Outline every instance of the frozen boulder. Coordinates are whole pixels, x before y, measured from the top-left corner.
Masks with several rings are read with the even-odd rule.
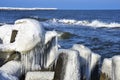
[[[8,62],[1,67],[0,68],[0,80],[19,80],[17,79],[21,76],[22,72],[21,74],[21,69],[22,67],[21,62],[17,61],[10,61]]]
[[[112,80],[112,59],[110,58],[105,58],[102,65],[100,77],[100,80]]]
[[[78,51],[77,51],[70,49],[61,49],[58,51],[59,55],[56,63],[55,74],[55,75],[54,79],[57,80],[80,80],[81,77],[80,72],[80,57]]]
[[[120,56],[115,56],[113,57],[112,58],[112,80],[120,80]]]
[[[90,78],[90,72],[91,58],[91,52],[92,54],[91,50],[83,45],[79,44],[74,44],[72,48],[73,49],[79,51],[80,60],[81,66],[81,79],[84,79],[89,80]]]
[[[91,76],[91,80],[98,80],[99,78],[100,70],[99,72],[100,67],[101,57],[100,55],[92,52],[91,57],[90,71]]]
[[[45,43],[44,56],[44,62],[43,60],[45,68],[51,68],[55,62],[54,62],[58,54],[57,55],[58,49],[57,36],[57,35],[56,31],[47,31],[45,34]]]
[[[23,65],[22,68],[23,70],[21,71],[26,72],[32,70],[40,70],[42,65],[43,65],[42,60],[44,58],[41,58],[44,53],[44,48],[45,34],[44,30],[42,26],[38,21],[31,19],[22,19],[15,21],[15,24],[13,25],[5,25],[1,27],[0,28],[0,38],[2,39],[3,43],[4,44],[0,44],[0,51],[5,52],[9,52],[7,53],[11,52],[16,51],[20,52],[21,56],[21,61]]]
[[[54,76],[54,72],[47,72],[49,71],[45,72],[39,72],[41,71],[37,72],[28,72],[26,75],[26,76],[25,80],[53,80]]]
[[[81,65],[81,77],[82,75],[81,79],[89,80],[92,79],[90,80],[95,80],[99,79],[99,68],[101,57],[101,56],[95,53],[94,53],[88,48],[83,45],[79,44],[74,44],[72,48],[73,49],[78,51],[79,53],[80,59],[81,57],[80,61]]]

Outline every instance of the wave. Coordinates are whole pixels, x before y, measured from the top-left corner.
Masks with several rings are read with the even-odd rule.
[[[48,21],[50,21],[51,24],[51,22],[54,23],[64,24],[75,25],[87,26],[96,27],[102,27],[113,28],[120,27],[120,23],[112,22],[108,23],[97,20],[87,21],[89,20],[81,20],[67,19],[53,19]]]

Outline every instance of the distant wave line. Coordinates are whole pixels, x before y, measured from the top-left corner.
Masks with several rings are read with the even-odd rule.
[[[89,21],[87,20],[81,20],[67,19],[53,19],[51,20],[50,21],[50,22],[57,23],[65,24],[72,25],[80,25],[85,26],[98,27],[106,27],[111,28],[120,27],[120,23],[114,22],[107,23],[102,21],[96,20]]]
[[[12,7],[0,7],[0,10],[57,10],[57,8],[24,8]]]

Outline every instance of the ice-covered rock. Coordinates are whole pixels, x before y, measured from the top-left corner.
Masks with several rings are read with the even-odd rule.
[[[91,58],[91,52],[92,54],[91,50],[83,45],[79,44],[74,44],[72,48],[73,49],[79,51],[79,53],[81,60],[80,58],[81,68],[81,73],[82,79],[84,79],[89,80],[90,78],[90,72]]]
[[[91,80],[98,80],[99,79],[99,75],[100,71],[99,72],[100,67],[101,57],[100,55],[92,52],[91,57],[90,71],[91,73]]]
[[[41,69],[42,61],[41,55],[44,54],[44,45],[45,37],[44,39],[45,35],[44,30],[40,23],[38,21],[31,19],[22,19],[15,21],[15,24],[13,25],[7,25],[0,27],[0,37],[3,41],[3,44],[0,44],[0,51],[5,52],[10,52],[17,51],[21,53],[21,61],[23,65],[23,72],[25,72],[31,70],[39,70]],[[14,42],[11,42],[12,35],[14,30],[17,31],[14,37]]]
[[[21,20],[17,20],[14,25],[6,25],[2,27],[0,27],[0,32],[1,30],[0,34],[1,33],[0,37],[3,41],[3,44],[0,44],[0,50],[4,52],[9,51],[7,52],[12,51],[18,51],[22,53],[23,53],[32,49],[40,42],[43,42],[44,44],[44,30],[38,21],[31,19],[19,19]],[[15,38],[15,42],[11,43],[10,42],[12,31],[13,30],[18,30],[17,36]]]
[[[112,80],[120,80],[120,56],[115,56],[113,57],[112,58]]]
[[[80,57],[78,51],[77,51],[70,49],[60,49],[58,52],[59,54],[56,65],[55,71],[55,75],[54,79],[57,80],[80,80],[81,77],[80,72],[80,61],[79,63]]]
[[[100,80],[111,80],[112,78],[112,59],[110,58],[105,58],[103,61],[102,68],[101,69]]]
[[[54,72],[47,72],[49,71],[43,72],[38,71],[40,72],[35,71],[37,72],[28,72],[26,75],[26,76],[25,80],[53,80],[54,76]]]
[[[47,31],[45,35],[45,47],[44,54],[45,60],[44,58],[44,63],[46,63],[45,66],[47,68],[51,67],[54,62],[54,61],[58,54],[57,55],[58,48],[57,37],[57,33],[54,31]]]
[[[10,61],[8,62],[1,67],[0,68],[0,80],[19,80],[17,79],[21,76],[22,72],[21,74],[21,69],[22,67],[21,62],[17,61]]]
[[[73,49],[79,51],[79,55],[81,59],[80,58],[81,68],[81,72],[82,78],[80,79],[84,79],[88,80],[93,79],[91,80],[96,79],[100,78],[99,77],[99,67],[101,56],[95,53],[94,53],[88,48],[83,45],[79,44],[74,44],[72,48]]]
[[[58,48],[57,47],[57,33],[54,31],[49,31],[45,33],[43,26],[36,20],[32,19],[20,19],[14,22],[16,23],[13,25],[4,25],[1,27],[0,28],[0,38],[3,42],[4,43],[0,44],[0,51],[3,52],[8,52],[8,53],[16,51],[20,53],[21,54],[21,58],[22,68],[23,73],[26,73],[28,71],[40,70],[46,68],[47,68],[53,64],[56,57],[56,53]]]

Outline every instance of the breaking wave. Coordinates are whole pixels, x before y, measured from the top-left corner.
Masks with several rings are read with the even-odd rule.
[[[81,20],[67,19],[53,19],[48,21],[51,21],[49,22],[62,24],[75,25],[87,26],[96,27],[104,27],[113,28],[120,27],[120,23],[114,22],[112,22],[108,23],[97,20],[87,21],[89,20]]]

